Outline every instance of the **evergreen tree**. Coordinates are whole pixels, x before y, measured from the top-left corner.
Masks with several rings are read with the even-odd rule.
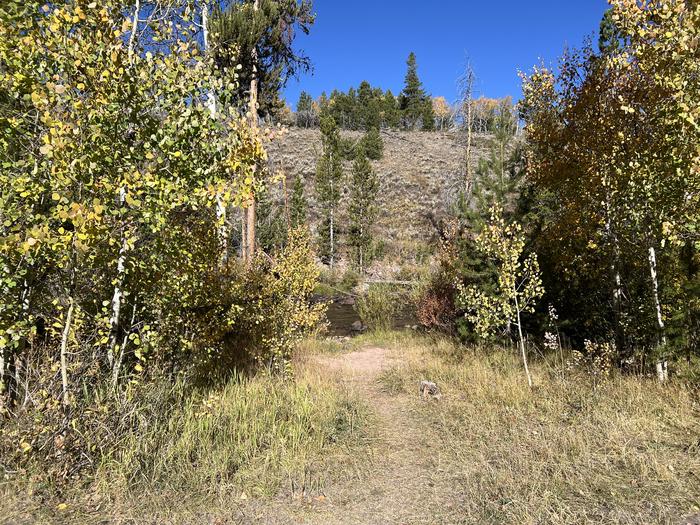
[[[353,166],[349,208],[350,220],[349,242],[353,255],[354,261],[360,273],[364,273],[369,261],[369,255],[372,242],[371,228],[376,218],[376,200],[379,189],[379,181],[363,149],[359,147]]]
[[[293,44],[296,29],[307,35],[314,20],[311,1],[304,0],[258,0],[258,8],[254,10],[254,0],[234,0],[224,9],[217,7],[213,13],[210,32],[213,44],[214,60],[219,68],[233,71],[235,66],[240,65],[241,69],[237,71],[236,88],[230,101],[241,106],[248,101],[250,81],[255,70],[258,81],[258,94],[259,112],[261,116],[274,116],[284,106],[278,95],[290,78],[299,72],[308,71],[311,66],[308,58],[296,50]]]
[[[384,95],[382,103],[382,121],[383,125],[389,128],[395,129],[400,126],[400,114],[397,101],[391,90],[387,90]]]
[[[488,210],[493,204],[497,204],[508,213],[511,209],[516,194],[522,157],[520,150],[513,147],[517,125],[517,117],[511,100],[507,98],[500,101],[494,113],[493,121],[490,127],[490,131],[493,137],[491,143],[488,157],[480,159],[473,185],[473,196],[482,210]]]
[[[431,99],[427,95],[418,76],[417,70],[416,57],[412,51],[407,59],[407,71],[405,79],[405,85],[399,99],[404,129],[414,129],[426,114],[425,104]]]
[[[379,127],[381,124],[381,103],[382,93],[380,89],[373,89],[367,81],[363,81],[360,85],[358,92],[356,113],[358,117],[358,126],[367,131],[374,127]]]
[[[379,129],[376,127],[371,127],[363,137],[358,147],[362,150],[361,154],[366,156],[372,160],[377,160],[381,159],[383,155],[384,145]]]
[[[257,242],[259,249],[268,254],[276,252],[285,246],[286,240],[286,228],[283,211],[279,203],[274,202],[269,191],[264,191],[257,194],[256,226],[257,232]]]
[[[325,91],[323,91],[320,96],[317,102],[319,113],[327,112],[329,108],[329,99]]]
[[[336,211],[341,197],[342,174],[342,162],[340,150],[340,136],[336,122],[330,115],[326,114],[321,117],[321,127],[323,147],[323,151],[317,165],[316,176],[316,190],[321,216],[321,222],[319,226],[320,247],[319,254],[323,260],[333,267],[336,259],[337,245],[336,223],[337,219]]]
[[[315,118],[314,115],[314,106],[312,97],[306,92],[302,91],[300,94],[297,104],[297,110],[296,114],[297,126],[307,128],[311,127],[314,123]]]
[[[428,98],[424,103],[423,113],[421,118],[422,122],[422,131],[435,131],[435,115],[432,103],[432,101],[429,96]]]
[[[304,185],[302,177],[298,174],[297,174],[294,181],[290,206],[290,224],[291,228],[295,228],[307,224],[307,211],[308,207],[304,191]]]

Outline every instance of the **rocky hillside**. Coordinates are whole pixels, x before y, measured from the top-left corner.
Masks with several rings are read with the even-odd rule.
[[[382,135],[384,142],[384,155],[382,160],[372,162],[380,180],[379,212],[377,232],[389,250],[399,252],[412,249],[435,234],[428,217],[432,212],[438,217],[443,216],[453,202],[462,180],[465,137],[456,133],[414,132],[384,131]],[[306,194],[310,204],[312,223],[317,218],[314,202],[314,186],[316,163],[321,153],[321,135],[319,130],[292,128],[268,148],[272,170],[282,170],[291,181],[299,173],[305,181]],[[478,164],[478,159],[486,154],[490,137],[483,135],[476,137],[474,165]],[[361,133],[344,131],[343,136],[359,140]],[[352,162],[345,162],[345,175],[349,179],[352,167]],[[344,224],[342,218],[346,206],[341,205],[341,228]]]

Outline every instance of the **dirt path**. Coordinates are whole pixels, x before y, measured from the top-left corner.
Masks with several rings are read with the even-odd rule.
[[[360,394],[375,412],[377,439],[371,446],[372,463],[368,473],[359,480],[353,479],[326,487],[323,499],[284,518],[287,523],[320,524],[407,524],[436,523],[436,514],[447,512],[454,503],[453,495],[441,480],[439,448],[429,425],[420,418],[420,402],[417,390],[415,396],[391,395],[383,391],[378,379],[382,372],[391,367],[393,360],[389,350],[373,347],[334,357],[318,357],[319,365],[338,372],[341,380]]]

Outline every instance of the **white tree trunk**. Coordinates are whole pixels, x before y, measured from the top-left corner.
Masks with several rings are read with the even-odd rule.
[[[73,319],[74,307],[74,299],[71,295],[69,298],[69,307],[67,311],[62,335],[60,353],[60,362],[62,385],[62,399],[64,407],[67,407],[69,403],[68,382],[67,363],[67,349],[70,332]]]
[[[246,221],[246,213],[244,209],[242,209],[241,220],[241,260],[246,263],[248,258],[247,251],[247,242],[246,238],[247,234]]]
[[[220,248],[222,256],[222,264],[226,264],[228,261],[228,240],[227,217],[226,207],[220,194],[216,194],[216,214],[218,225],[218,233],[220,244]]]
[[[527,377],[528,385],[531,388],[533,385],[532,378],[529,369],[526,351],[522,329],[521,322],[521,312],[520,310],[517,292],[517,288],[514,288],[514,302],[516,310],[517,318],[517,325],[519,337],[519,344],[525,372]]]
[[[258,87],[258,54],[256,42],[252,47],[251,52],[251,57],[252,71],[250,85],[249,113],[250,113],[251,126],[256,129],[258,125]],[[255,255],[256,245],[256,202],[254,193],[253,192],[247,209],[247,252],[248,262],[252,261]],[[253,5],[253,12],[256,13],[259,8],[259,0],[254,0]]]
[[[133,61],[133,56],[135,51],[136,37],[138,30],[138,26],[140,14],[140,0],[135,0],[134,13],[132,23],[132,27],[128,45],[128,58],[130,63],[134,62]]]
[[[117,384],[119,379],[121,366],[126,347],[128,340],[128,331],[124,337],[114,364],[112,371],[112,383],[115,388]],[[136,313],[136,305],[134,305],[133,310],[131,322],[131,326],[133,327],[135,321]]]
[[[330,211],[330,225],[329,223],[330,231],[330,267],[333,268],[334,266],[334,257],[335,253],[334,242],[334,211],[332,208]]]
[[[256,235],[255,231],[256,221],[256,210],[254,197],[246,211],[247,213],[247,224],[248,228],[247,235],[247,253],[248,261],[252,262],[255,254],[256,244]]]
[[[666,346],[665,325],[663,319],[662,309],[659,295],[659,291],[656,255],[654,246],[649,246],[649,258],[650,274],[652,282],[652,290],[657,321],[657,326],[659,333],[659,341],[662,347]],[[658,379],[662,384],[668,380],[668,365],[666,359],[662,356],[660,356],[656,366]]]
[[[126,256],[128,249],[128,243],[125,235],[122,233],[122,242],[117,261],[117,276],[111,303],[112,313],[110,319],[110,332],[107,353],[108,362],[110,367],[114,367],[114,352],[117,342],[119,329],[121,308],[123,296],[123,289],[125,274],[125,268]]]
[[[120,321],[120,314],[123,295],[123,289],[125,277],[125,268],[126,256],[129,249],[128,241],[123,227],[122,226],[121,239],[121,244],[117,261],[117,273],[111,303],[112,313],[110,319],[110,332],[107,351],[107,358],[109,366],[113,368],[114,362],[114,350],[116,346]],[[119,191],[119,206],[124,207],[126,200],[126,189],[122,186]]]
[[[360,275],[364,274],[364,230],[363,225],[361,220],[359,236],[360,243],[359,250],[359,263]]]
[[[202,3],[202,24],[203,40],[204,54],[207,54],[209,50],[209,30],[208,26],[209,10],[209,3],[206,1]],[[217,109],[216,96],[212,88],[207,94],[207,106],[213,119],[217,114]]]

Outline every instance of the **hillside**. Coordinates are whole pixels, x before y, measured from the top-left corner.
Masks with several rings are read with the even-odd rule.
[[[382,160],[372,162],[380,180],[378,231],[390,250],[403,251],[416,245],[417,241],[435,234],[427,215],[432,212],[437,216],[443,215],[454,201],[462,179],[465,138],[460,133],[412,132],[383,131],[384,155]],[[298,173],[303,177],[311,211],[311,220],[315,222],[314,187],[316,163],[321,153],[321,132],[317,129],[292,128],[268,147],[268,152],[273,171],[282,170],[291,181]],[[474,151],[474,166],[487,153],[489,135],[476,135]],[[361,133],[342,131],[343,137],[361,138]],[[345,162],[345,173],[348,178],[352,168],[352,162]]]

